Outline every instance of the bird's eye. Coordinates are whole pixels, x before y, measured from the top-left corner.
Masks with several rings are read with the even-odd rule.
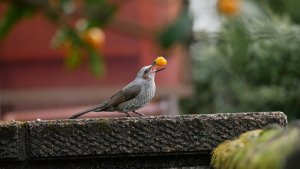
[[[151,69],[146,69],[144,72],[144,74],[148,73],[150,70]]]

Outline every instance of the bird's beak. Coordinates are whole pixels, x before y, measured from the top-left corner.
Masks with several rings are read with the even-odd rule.
[[[151,66],[151,68],[150,68],[152,72],[156,73],[165,69],[167,68],[163,68],[157,69],[159,67],[157,66],[153,63]]]
[[[156,73],[165,69],[167,68],[160,68],[162,69],[158,69],[154,71]]]

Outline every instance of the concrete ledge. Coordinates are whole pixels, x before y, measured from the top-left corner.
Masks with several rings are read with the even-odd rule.
[[[15,122],[0,122],[0,160],[21,160],[25,159],[25,127],[22,122],[17,122],[13,121]]]
[[[281,112],[262,112],[258,113],[238,113],[199,115],[168,116],[150,117],[143,117],[100,119],[90,119],[43,121],[15,122],[6,122],[0,123],[0,167],[12,165],[7,160],[19,161],[21,166],[26,165],[32,168],[73,168],[74,164],[78,168],[151,168],[155,167],[162,168],[188,166],[202,166],[209,165],[210,153],[214,147],[225,140],[234,138],[247,131],[262,128],[267,125],[275,123],[285,127],[287,124],[286,116]]]

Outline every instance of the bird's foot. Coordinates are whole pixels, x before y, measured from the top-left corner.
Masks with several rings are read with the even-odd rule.
[[[123,112],[128,116],[126,117],[131,117],[131,115],[127,112]]]
[[[131,111],[134,113],[140,116],[147,116],[145,114],[134,111]]]

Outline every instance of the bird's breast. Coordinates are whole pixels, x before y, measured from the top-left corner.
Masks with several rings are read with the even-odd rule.
[[[126,111],[134,111],[144,106],[149,103],[152,99],[154,97],[156,88],[155,83],[150,83],[148,84],[144,84],[140,93],[134,98],[133,99],[123,103],[120,105],[118,105],[122,107],[122,109],[126,109]]]
[[[149,83],[145,85],[144,85],[142,90],[140,94],[138,95],[136,99],[142,104],[144,105],[145,104],[149,103],[152,99],[154,97],[156,88],[155,83]]]

